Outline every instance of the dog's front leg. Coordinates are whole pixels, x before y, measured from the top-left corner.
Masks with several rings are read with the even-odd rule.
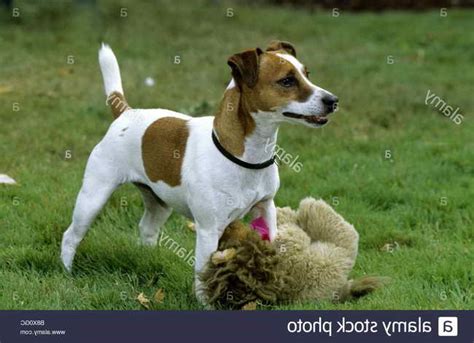
[[[201,273],[203,272],[205,268],[207,263],[210,259],[212,253],[216,251],[218,247],[219,235],[219,231],[217,228],[209,227],[205,227],[196,222],[196,250],[195,255],[196,259],[195,264],[195,293],[198,300],[201,304],[206,305],[207,301],[203,287],[200,278]]]
[[[269,237],[271,242],[276,238],[277,230],[277,226],[276,209],[273,198],[271,198],[260,202],[256,204],[252,210],[252,213],[255,218],[261,216],[265,221],[269,229]]]

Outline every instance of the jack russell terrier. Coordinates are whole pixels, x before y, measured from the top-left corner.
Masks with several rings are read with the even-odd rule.
[[[95,217],[118,186],[125,183],[134,183],[142,193],[145,210],[139,224],[141,240],[146,245],[156,245],[160,228],[167,220],[173,209],[193,220],[196,224],[195,289],[199,300],[203,301],[199,275],[212,253],[217,250],[219,238],[229,224],[250,212],[255,218],[261,217],[268,227],[270,241],[276,237],[276,211],[273,199],[279,187],[278,169],[272,151],[267,150],[268,142],[276,143],[279,125],[284,122],[296,123],[315,128],[325,125],[328,121],[328,115],[337,109],[338,98],[329,92],[313,84],[308,78],[308,71],[296,58],[295,48],[289,43],[274,40],[264,52],[259,48],[244,51],[230,57],[227,62],[231,69],[232,79],[225,92],[216,115],[196,118],[165,109],[131,109],[125,100],[118,63],[110,47],[103,44],[99,52],[99,61],[103,77],[107,102],[116,118],[102,140],[93,150],[88,160],[82,186],[76,201],[71,224],[62,237],[61,258],[66,269],[70,271],[77,248]]]

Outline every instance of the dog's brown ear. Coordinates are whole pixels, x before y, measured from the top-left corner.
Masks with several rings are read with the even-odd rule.
[[[232,75],[239,87],[240,87],[244,84],[251,88],[254,87],[258,80],[259,56],[264,52],[259,48],[251,49],[234,55],[229,58],[227,63],[231,67],[232,71]]]
[[[294,47],[291,43],[284,41],[279,41],[275,40],[270,42],[269,46],[267,47],[266,51],[274,51],[283,50],[296,57],[296,51]]]

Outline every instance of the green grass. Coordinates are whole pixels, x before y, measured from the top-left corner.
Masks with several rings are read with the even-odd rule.
[[[112,122],[104,97],[97,59],[98,42],[107,41],[114,49],[120,61],[126,96],[133,107],[163,107],[196,114],[213,111],[230,77],[226,59],[232,53],[279,38],[294,42],[300,58],[312,72],[312,81],[340,96],[341,108],[327,128],[315,130],[286,125],[281,128],[278,144],[304,164],[300,174],[285,165],[280,168],[281,185],[276,204],[296,206],[307,195],[323,198],[356,227],[360,234],[360,252],[352,276],[383,275],[393,278],[388,287],[357,301],[338,304],[319,302],[273,307],[284,309],[473,309],[473,269],[474,127],[472,122],[474,69],[474,11],[449,10],[448,17],[440,17],[437,11],[419,13],[391,12],[380,14],[343,14],[335,19],[329,12],[312,13],[289,8],[251,7],[235,4],[213,6],[208,2],[188,2],[165,1],[156,6],[123,2],[100,1],[96,10],[51,2],[41,6],[21,1],[21,19],[13,22],[3,13],[0,25],[0,173],[6,173],[18,180],[18,186],[0,186],[0,309],[141,309],[135,298],[141,292],[150,297],[161,287],[166,294],[163,304],[153,304],[154,309],[201,309],[192,292],[193,269],[167,248],[153,249],[138,245],[137,224],[143,211],[139,193],[131,186],[123,186],[113,196],[79,248],[72,275],[65,274],[59,262],[59,243],[70,218],[88,155]],[[424,102],[428,88],[454,107],[460,107],[465,120],[459,126]],[[184,218],[174,214],[163,230],[187,249],[194,248],[194,233],[186,227]],[[143,80],[150,75],[158,81],[155,87],[145,87]],[[127,7],[128,17],[120,17],[120,7]],[[382,249],[389,244],[397,248],[388,253]],[[234,17],[226,17],[227,7],[233,8]],[[387,56],[393,56],[395,63],[387,64]],[[390,150],[392,158],[385,158],[385,150]],[[172,63],[177,54],[182,63]],[[66,63],[71,55],[75,63]]]

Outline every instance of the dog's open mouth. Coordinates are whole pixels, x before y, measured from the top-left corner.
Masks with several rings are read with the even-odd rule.
[[[327,123],[329,119],[325,116],[315,115],[303,115],[290,112],[284,112],[283,115],[292,118],[298,119],[302,119],[309,123],[314,124],[323,125]]]

